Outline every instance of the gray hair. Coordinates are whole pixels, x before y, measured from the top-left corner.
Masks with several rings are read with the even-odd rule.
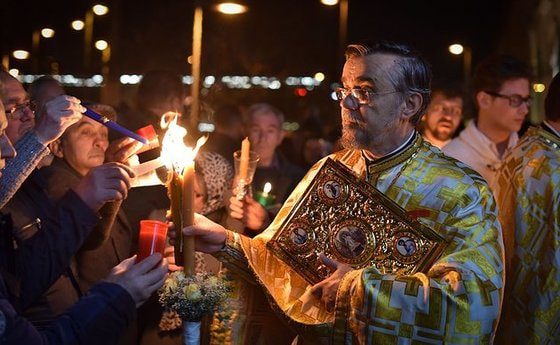
[[[430,66],[427,62],[421,55],[404,44],[382,41],[377,41],[372,43],[348,45],[345,54],[347,60],[353,57],[362,57],[378,53],[394,55],[399,58],[392,69],[389,73],[389,79],[396,90],[405,93],[412,92],[419,93],[422,98],[422,104],[419,110],[411,117],[410,122],[414,125],[416,125],[426,110],[430,102],[430,89],[432,74]]]
[[[253,116],[257,113],[270,113],[274,115],[278,120],[281,128],[285,118],[283,113],[277,108],[267,103],[258,103],[252,105],[247,109],[246,114],[248,120],[251,120]]]

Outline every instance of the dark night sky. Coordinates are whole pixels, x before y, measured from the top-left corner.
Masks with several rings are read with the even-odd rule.
[[[320,4],[319,0],[246,0],[251,10],[243,15],[228,17],[205,8],[202,74],[227,75],[266,75],[281,78],[292,75],[312,75],[320,70],[327,75],[327,81],[337,81],[341,69],[338,48],[338,7],[328,7]],[[474,63],[495,50],[507,19],[509,0],[437,0],[425,1],[349,0],[348,43],[366,39],[384,39],[401,41],[412,45],[424,54],[433,67],[435,78],[462,81],[462,57],[451,56],[446,49],[451,41],[460,41],[472,47]],[[141,73],[154,68],[167,68],[183,74],[191,73],[185,61],[191,50],[193,1],[177,0],[121,0],[104,2],[112,9],[107,16],[95,18],[94,38],[107,38],[113,46],[112,69],[117,75],[128,73]],[[81,16],[94,2],[86,0],[60,1],[3,0],[0,53],[5,54],[17,48],[31,49],[31,31],[46,25],[53,27],[57,32],[56,38],[43,44],[40,49],[42,73],[46,73],[50,61],[58,61],[61,73],[83,74],[82,59],[83,34],[71,30],[68,23]],[[100,53],[94,50],[96,64],[91,72],[99,73]],[[24,73],[30,69],[30,62],[17,65]]]

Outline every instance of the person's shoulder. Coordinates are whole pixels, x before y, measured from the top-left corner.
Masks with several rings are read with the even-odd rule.
[[[489,193],[490,190],[487,182],[479,173],[463,162],[446,154],[437,148],[428,144],[424,144],[420,150],[420,154],[418,158],[424,160],[423,166],[430,171],[427,172],[432,175],[433,179],[432,184],[436,186],[457,186],[457,191],[460,190],[464,193],[468,194],[477,199]]]

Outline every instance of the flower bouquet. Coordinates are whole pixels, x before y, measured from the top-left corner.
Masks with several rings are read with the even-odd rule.
[[[190,276],[185,275],[184,271],[177,271],[172,273],[159,290],[159,303],[168,311],[179,316],[183,323],[184,336],[183,342],[190,345],[199,344],[200,340],[200,327],[202,316],[207,314],[212,315],[216,309],[225,302],[229,292],[229,288],[225,281],[220,277],[204,273],[200,273]]]

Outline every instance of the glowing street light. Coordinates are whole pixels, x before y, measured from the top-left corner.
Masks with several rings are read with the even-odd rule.
[[[55,31],[53,29],[49,28],[43,28],[41,31],[41,36],[45,38],[50,38],[54,37],[55,33]]]
[[[217,5],[216,6],[217,11],[222,12],[220,13],[232,15],[235,14],[240,14],[244,13],[248,11],[248,7],[241,4],[230,2],[224,2],[226,3],[221,3]]]
[[[19,74],[19,70],[15,68],[13,68],[11,69],[7,72],[15,78],[17,78]]]
[[[72,29],[77,30],[75,31],[80,31],[84,29],[85,25],[85,23],[81,20],[73,20],[71,24]]]
[[[461,44],[456,43],[449,45],[448,49],[451,54],[458,55],[463,55],[463,68],[465,88],[468,90],[470,86],[470,80],[472,60],[472,52],[470,48]]]
[[[105,15],[109,12],[109,8],[107,6],[99,4],[95,4],[91,9],[87,11],[85,16],[84,35],[84,63],[87,71],[89,70],[91,63],[91,48],[93,40],[93,31],[94,15],[101,16]]]
[[[203,10],[202,6],[199,2],[195,7],[194,11],[193,22],[192,59],[192,72],[191,101],[191,112],[190,117],[192,126],[197,128],[197,123],[199,119],[200,91],[200,73],[202,44],[203,18]],[[247,7],[239,4],[230,2],[231,3],[223,3],[216,8],[222,13],[231,14],[245,13],[248,9]]]
[[[12,54],[13,57],[19,60],[24,60],[28,59],[30,55],[28,51],[24,50],[14,50]]]
[[[328,6],[333,6],[338,4],[338,0],[321,0],[321,3]]]
[[[101,51],[102,51],[108,48],[108,44],[107,41],[103,40],[97,40],[95,43],[95,48]]]
[[[316,74],[315,72],[314,79],[320,82],[322,82],[325,78],[325,77],[324,73],[320,72],[317,72]]]
[[[539,83],[534,83],[533,85],[533,89],[536,93],[540,93],[544,92],[546,88],[545,84]]]
[[[451,44],[448,48],[448,49],[451,54],[458,55],[462,54],[464,50],[464,47],[460,44]]]
[[[99,4],[97,4],[92,7],[92,9],[94,14],[100,16],[102,16],[108,13],[109,12],[109,8],[106,6]]]

